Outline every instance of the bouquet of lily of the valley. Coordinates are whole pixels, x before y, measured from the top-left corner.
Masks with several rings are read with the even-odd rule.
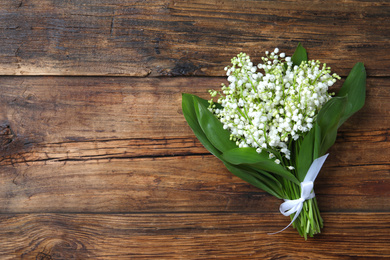
[[[221,160],[230,172],[253,185],[284,201],[279,209],[283,215],[291,217],[291,223],[305,239],[319,232],[323,225],[313,188],[314,181],[327,156],[326,152],[335,142],[338,128],[353,114],[363,106],[365,101],[366,73],[363,63],[356,63],[337,95],[328,92],[328,88],[341,78],[336,74],[331,74],[330,68],[318,61],[308,61],[306,50],[299,44],[292,57],[288,57],[277,48],[271,53],[267,52],[261,63],[256,66],[252,63],[249,56],[243,53],[232,59],[232,67],[226,67],[229,85],[223,85],[220,91],[210,90],[211,100],[205,100],[191,94],[182,94],[182,109],[186,120],[204,147]]]

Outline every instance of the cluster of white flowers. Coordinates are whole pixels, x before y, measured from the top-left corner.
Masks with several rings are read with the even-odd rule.
[[[232,59],[232,67],[226,67],[229,85],[222,84],[222,92],[218,101],[222,106],[221,110],[210,100],[210,110],[215,113],[226,129],[230,130],[232,139],[240,147],[256,147],[259,154],[264,149],[269,152],[270,159],[274,157],[273,151],[279,151],[286,159],[290,159],[289,145],[292,140],[296,140],[303,134],[311,129],[321,107],[332,97],[328,92],[328,87],[332,86],[339,76],[335,74],[331,75],[330,68],[318,61],[303,62],[298,66],[293,66],[292,60],[276,48],[272,53],[266,52],[266,57],[262,57],[263,63],[256,66],[252,63],[248,55],[241,53]],[[210,89],[211,96],[215,97],[219,92]],[[275,158],[275,163],[280,163],[280,158]]]

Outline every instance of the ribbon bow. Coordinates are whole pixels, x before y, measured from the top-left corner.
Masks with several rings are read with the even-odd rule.
[[[279,210],[284,216],[288,216],[294,213],[296,213],[293,219],[288,226],[283,229],[279,231],[274,233],[270,233],[271,235],[279,233],[283,231],[289,227],[296,219],[299,215],[303,207],[304,201],[315,197],[315,194],[313,188],[315,180],[317,176],[325,161],[329,154],[323,156],[314,160],[309,169],[304,180],[300,183],[301,189],[301,198],[293,200],[285,199],[283,203],[280,206]]]

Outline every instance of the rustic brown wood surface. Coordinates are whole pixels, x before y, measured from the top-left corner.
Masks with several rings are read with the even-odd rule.
[[[279,214],[259,213],[183,213],[153,214],[24,214],[0,216],[0,232],[6,236],[0,237],[2,248],[0,255],[1,259],[13,259],[21,257],[36,259],[137,259],[208,259],[212,258],[245,259],[354,259],[358,257],[365,259],[389,259],[390,249],[388,241],[390,218],[385,213],[327,213],[322,215],[327,224],[323,233],[305,242],[291,229],[277,236],[266,235],[286,224],[286,219]]]
[[[214,258],[237,259],[371,259],[390,258],[390,54],[390,3],[386,1],[216,1],[195,0],[113,1],[3,0],[0,4],[0,238],[0,259],[210,259]],[[341,127],[336,144],[330,149],[330,156],[316,181],[316,193],[325,222],[323,233],[306,242],[291,228],[278,235],[266,235],[284,227],[290,220],[278,212],[279,200],[235,177],[199,143],[184,120],[181,109],[181,92],[191,93],[206,98],[208,89],[217,89],[225,81],[223,68],[235,54],[245,51],[258,61],[264,51],[277,47],[291,54],[299,41],[309,50],[309,57],[326,62],[340,75],[346,76],[355,62],[364,61],[368,73],[366,106]]]
[[[0,45],[0,70],[3,75],[124,75],[132,76],[163,75],[173,76],[188,75],[224,75],[223,66],[228,65],[231,57],[240,51],[248,52],[251,56],[259,58],[265,50],[278,46],[292,53],[298,42],[303,42],[314,58],[330,64],[342,75],[346,75],[356,61],[364,61],[369,69],[369,75],[389,76],[390,49],[388,20],[390,19],[390,3],[386,1],[342,1],[336,0],[320,1],[306,0],[302,1],[210,0],[126,0],[122,1],[104,0],[80,0],[76,1],[44,0],[37,1],[23,0],[3,0],[0,4],[0,26],[2,38]]]
[[[257,189],[248,187],[228,172],[222,164],[207,152],[197,140],[186,123],[180,109],[182,92],[191,92],[206,97],[209,86],[220,86],[221,78],[143,78],[22,77],[5,77],[2,82],[3,128],[8,139],[22,143],[15,147],[8,145],[1,162],[3,173],[2,181],[6,188],[0,195],[0,201],[4,206],[2,211],[11,213],[26,212],[120,212],[143,211],[210,211],[265,210],[273,212],[277,210],[279,201]],[[383,122],[390,122],[390,81],[382,78],[368,79],[367,105],[341,129],[338,142],[331,150],[331,155],[324,168],[325,174],[319,176],[316,193],[324,211],[353,210],[372,210],[379,211],[390,210],[388,185],[390,181],[388,158],[390,148],[388,124]]]

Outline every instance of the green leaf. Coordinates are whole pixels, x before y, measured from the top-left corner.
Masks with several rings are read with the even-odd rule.
[[[351,116],[356,112],[362,108],[365,102],[366,90],[366,71],[363,63],[360,62],[355,64],[355,65],[349,74],[338,94],[338,96],[344,96],[348,95],[348,102],[343,115],[340,121],[340,125],[339,126],[343,123]]]
[[[198,139],[208,151],[209,151],[216,157],[221,159],[221,152],[216,149],[207,138],[198,122],[198,120],[195,109],[194,98],[196,96],[189,94],[183,93],[182,96],[182,108],[183,114],[187,122],[193,131],[195,135]],[[207,101],[197,97],[197,102],[202,103],[207,103]]]
[[[205,121],[206,128],[212,124],[207,123],[208,120],[203,120],[205,115],[212,116],[208,118],[212,121],[215,116],[205,107],[208,106],[208,101],[193,95],[187,94],[182,94],[182,105],[183,113],[188,123],[193,130],[195,134],[204,146],[224,163],[228,170],[245,181],[281,199],[282,197],[281,185],[273,176],[266,172],[260,173],[248,167],[235,166],[225,161],[221,156],[221,152],[217,149],[214,146],[209,140],[200,125],[198,120]],[[222,127],[223,131],[222,123],[220,126],[217,122],[213,122],[217,125],[217,129]],[[236,145],[232,142],[235,149]],[[197,108],[200,111],[196,111]],[[230,139],[230,132],[229,137]]]
[[[251,184],[256,187],[261,189],[278,198],[281,199],[283,198],[281,194],[282,192],[277,186],[268,180],[264,177],[252,171],[249,171],[238,166],[225,162],[225,165],[228,170],[235,175],[245,181]]]
[[[326,152],[335,142],[337,134],[337,130],[340,124],[339,124],[341,120],[348,102],[348,95],[341,97],[335,97],[329,100],[322,108],[319,113],[317,117],[317,123],[320,129],[321,133],[320,149],[319,156],[323,156]]]
[[[299,182],[293,174],[287,170],[281,165],[274,162],[274,160],[270,159],[265,152],[260,154],[257,153],[255,148],[235,148],[222,153],[222,158],[225,160],[234,165],[243,165],[241,164],[247,165],[255,169],[271,172],[289,180],[299,185]]]
[[[195,110],[198,120],[200,126],[207,138],[215,148],[222,152],[238,147],[234,142],[230,140],[230,131],[223,129],[223,125],[214,115],[214,114],[209,111],[207,107],[204,106],[198,97],[194,97]]]
[[[320,153],[321,137],[321,130],[317,123],[318,122],[316,122],[313,127],[315,128],[314,149],[313,150],[313,160],[314,160],[320,157]]]
[[[308,59],[307,53],[305,48],[299,43],[292,57],[293,66],[294,65],[295,65],[299,66],[302,62],[303,61],[307,61]]]
[[[235,148],[227,151],[223,154],[224,159],[225,158],[231,163],[235,165],[242,164],[252,164],[261,162],[270,161],[274,163],[275,164],[273,160],[269,159],[269,157],[268,153],[264,151],[260,154],[256,152],[256,148],[247,147],[245,148],[239,148]]]
[[[257,173],[260,174],[271,181],[275,184],[281,189],[283,188],[282,184],[280,182],[275,176],[270,173],[266,171],[254,168],[250,166],[246,166],[242,165],[241,167],[247,167],[248,169],[249,170]],[[278,175],[277,177],[279,177]]]
[[[302,142],[299,148],[297,164],[297,177],[300,182],[302,182],[306,176],[307,173],[313,161],[318,158],[320,142],[321,141],[320,130],[317,123],[315,123],[312,129],[307,133]]]

